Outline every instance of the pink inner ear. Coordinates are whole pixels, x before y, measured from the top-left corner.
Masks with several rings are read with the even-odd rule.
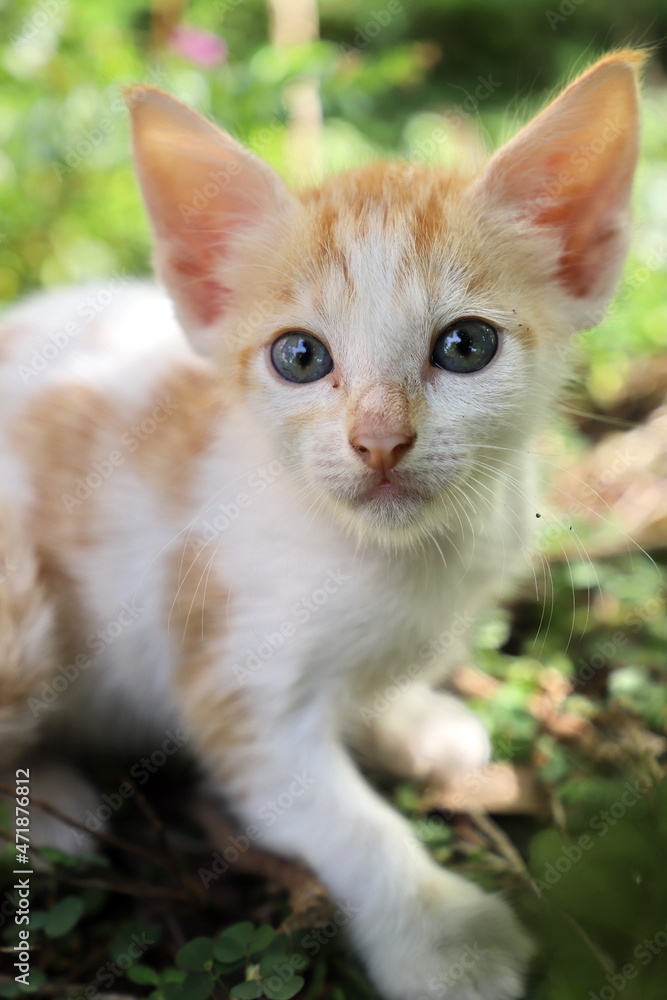
[[[190,308],[200,325],[208,326],[225,311],[231,295],[231,290],[212,277],[206,277],[206,273],[214,274],[215,260],[213,254],[208,254],[209,260],[202,266],[202,262],[194,257],[179,254],[174,256],[167,266],[173,273],[172,278],[181,288],[191,287],[191,301]]]
[[[136,167],[155,235],[155,255],[157,267],[170,291],[180,320],[193,337],[203,327],[210,327],[228,306],[232,293],[226,266],[234,252],[235,238],[287,211],[292,202],[284,184],[272,169],[252,155],[231,137],[164,92],[151,88],[142,88],[140,101],[130,99]]]
[[[627,247],[629,201],[638,148],[637,66],[642,62],[640,53],[624,52],[605,57],[569,87],[493,158],[477,188],[483,187],[506,208],[513,208],[536,225],[553,229],[561,239],[562,251],[556,277],[572,298],[592,300],[602,305],[612,294]]]
[[[571,196],[557,199],[535,217],[536,224],[555,227],[563,233],[564,246],[557,278],[574,297],[583,298],[593,294],[603,271],[614,266],[619,254],[618,240],[621,235],[622,217],[627,210],[633,169],[623,169],[620,155],[609,172],[596,179],[587,187],[573,180]]]

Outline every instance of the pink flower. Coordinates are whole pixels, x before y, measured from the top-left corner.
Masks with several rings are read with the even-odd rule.
[[[224,61],[228,52],[227,46],[223,39],[207,31],[187,26],[178,26],[170,33],[170,46],[183,57],[199,65],[212,67],[218,65]]]

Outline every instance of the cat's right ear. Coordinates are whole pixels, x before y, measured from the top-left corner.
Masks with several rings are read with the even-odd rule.
[[[232,293],[224,273],[234,239],[259,228],[263,222],[288,210],[292,197],[281,179],[273,170],[228,135],[170,95],[158,89],[141,85],[128,88],[124,94],[130,111],[135,162],[139,181],[154,233],[156,269],[173,298],[178,317],[197,348],[205,353],[214,345],[210,329],[223,314]]]

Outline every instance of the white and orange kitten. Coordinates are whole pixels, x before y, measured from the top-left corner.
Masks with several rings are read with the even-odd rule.
[[[509,583],[535,523],[530,442],[543,423],[564,375],[567,338],[597,320],[613,292],[627,252],[631,185],[638,149],[638,53],[625,50],[598,61],[471,178],[424,166],[381,163],[351,171],[298,194],[227,134],[158,89],[129,92],[137,171],[154,233],[157,270],[166,290],[127,281],[36,296],[3,315],[0,345],[0,467],[2,528],[0,757],[5,768],[30,764],[33,786],[82,810],[92,791],[52,763],[39,765],[39,743],[56,737],[123,751],[156,746],[178,726],[242,829],[259,829],[262,847],[307,861],[338,902],[353,909],[348,933],[381,995],[389,1000],[507,1000],[519,997],[531,945],[505,902],[437,866],[407,825],[364,781],[348,748],[398,773],[442,779],[485,763],[490,747],[480,722],[450,695],[432,689],[463,656],[458,638]],[[390,686],[386,712],[371,708]]]

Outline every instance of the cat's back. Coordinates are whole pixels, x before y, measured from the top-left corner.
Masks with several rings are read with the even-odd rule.
[[[5,400],[9,391],[12,396],[32,395],[42,387],[68,379],[97,382],[132,363],[136,373],[140,366],[136,363],[143,357],[147,361],[182,360],[191,355],[191,350],[174,316],[171,302],[155,284],[115,277],[109,280],[34,294],[0,315],[0,374]]]
[[[11,499],[30,504],[36,470],[52,469],[48,479],[76,480],[75,474],[89,473],[96,454],[106,458],[129,427],[151,415],[157,405],[169,413],[168,391],[180,380],[189,383],[207,378],[206,366],[194,353],[175,318],[170,300],[155,284],[116,277],[102,282],[35,294],[0,315],[0,472]],[[132,439],[127,447],[138,448],[138,444]]]

